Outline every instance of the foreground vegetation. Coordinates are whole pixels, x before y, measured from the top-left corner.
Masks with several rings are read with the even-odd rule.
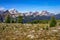
[[[60,40],[60,27],[57,25],[60,25],[58,22],[57,24],[58,20],[57,22],[54,16],[53,17],[52,15],[51,20],[35,20],[31,22],[26,23],[24,24],[22,20],[23,20],[23,17],[21,16],[18,17],[17,20],[15,20],[9,16],[8,15],[5,19],[5,23],[0,23],[0,40]]]
[[[0,40],[60,40],[60,26],[53,27],[49,27],[49,24],[27,24],[13,23],[0,23]]]

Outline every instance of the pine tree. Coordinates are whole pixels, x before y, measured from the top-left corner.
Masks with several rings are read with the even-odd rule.
[[[52,15],[50,23],[50,27],[55,27],[57,23],[55,17],[53,16]]]
[[[22,16],[18,16],[17,22],[20,23],[24,22],[23,21],[23,17]]]
[[[10,15],[7,15],[5,19],[5,23],[10,23],[11,19]]]

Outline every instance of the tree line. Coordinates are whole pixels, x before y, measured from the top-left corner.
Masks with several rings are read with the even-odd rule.
[[[13,18],[9,15],[8,14],[5,18],[5,23],[22,23],[23,22],[22,19],[23,21],[23,16],[19,16],[16,18],[15,19]]]
[[[53,15],[50,20],[35,20],[31,22],[26,22],[29,23],[33,24],[42,23],[49,23],[50,27],[56,26],[57,23],[55,17]],[[9,15],[5,17],[5,23],[23,23],[23,16],[19,16],[18,15],[17,20],[15,20]]]

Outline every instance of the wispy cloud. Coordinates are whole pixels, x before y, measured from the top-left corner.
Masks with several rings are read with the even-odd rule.
[[[5,10],[5,8],[4,7],[0,7],[0,10]]]

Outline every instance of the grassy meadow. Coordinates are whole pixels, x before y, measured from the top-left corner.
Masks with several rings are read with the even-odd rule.
[[[43,24],[38,24],[40,23],[36,24],[31,24],[25,23],[27,24],[15,23],[0,23],[0,40],[60,40],[60,23],[59,25],[60,22],[58,21],[56,22],[58,22],[56,27],[49,27],[49,23]]]

